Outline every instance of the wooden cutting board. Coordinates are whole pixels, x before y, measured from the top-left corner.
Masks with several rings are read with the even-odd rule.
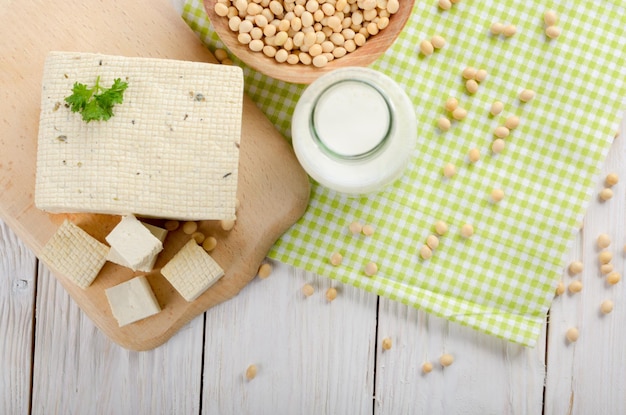
[[[46,54],[52,50],[92,52],[126,56],[153,57],[208,62],[217,62],[166,0],[4,0],[0,17],[0,216],[37,255],[65,217],[69,218],[101,241],[119,220],[117,216],[88,214],[54,215],[37,210],[33,202],[42,69]],[[209,308],[234,296],[256,275],[258,269],[275,240],[302,215],[307,206],[310,188],[308,178],[298,163],[290,146],[252,102],[245,97],[240,157],[238,197],[241,203],[235,228],[229,232],[222,231],[216,222],[201,222],[201,230],[216,237],[219,245],[211,254],[225,270],[225,276],[194,302],[187,303],[157,270],[190,238],[181,231],[170,233],[154,270],[147,277],[163,310],[157,315],[121,328],[111,314],[104,289],[140,274],[108,262],[94,283],[86,290],[80,289],[62,275],[55,275],[79,306],[105,334],[122,346],[134,350],[147,350],[162,344],[186,323]]]

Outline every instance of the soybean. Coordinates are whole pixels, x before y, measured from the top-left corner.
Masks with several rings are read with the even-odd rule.
[[[420,249],[420,256],[422,259],[427,260],[431,258],[432,256],[432,252],[431,248],[427,245],[422,245],[422,247]]]
[[[272,266],[268,263],[263,263],[259,268],[257,273],[259,277],[259,278],[263,279],[268,278],[271,274],[272,270]]]
[[[557,26],[550,26],[545,29],[545,33],[548,38],[553,39],[554,39],[560,36],[561,32],[560,28]]]
[[[498,115],[502,112],[504,107],[503,103],[499,101],[495,101],[492,105],[490,109],[490,110],[491,115]]]
[[[555,290],[555,294],[558,296],[562,295],[565,291],[565,287],[563,282],[561,281],[559,281],[559,282],[556,289]]]
[[[221,228],[225,231],[229,231],[233,229],[235,224],[235,220],[233,219],[228,219],[230,220],[224,219],[220,221],[220,224]]]
[[[608,247],[611,243],[611,240],[609,235],[603,233],[598,236],[597,240],[597,244],[600,249],[604,249]]]
[[[607,201],[611,199],[614,195],[614,193],[612,189],[608,188],[605,188],[601,190],[599,194],[599,198],[603,201]]]
[[[256,365],[252,364],[246,369],[245,375],[246,379],[250,381],[256,377],[258,370]]]
[[[535,93],[533,90],[527,89],[525,89],[520,92],[519,97],[520,101],[525,103],[531,100],[535,97]]]
[[[515,35],[517,31],[517,29],[515,25],[510,24],[508,25],[507,25],[503,28],[502,33],[505,37],[511,37]]]
[[[438,0],[438,5],[440,9],[444,10],[448,10],[450,9],[452,5],[450,0]]]
[[[364,271],[367,276],[374,276],[378,271],[378,265],[374,262],[370,262],[366,264],[365,269]]]
[[[510,130],[507,127],[503,126],[498,126],[494,131],[494,135],[498,138],[505,138],[510,134]]]
[[[374,232],[374,229],[372,225],[367,224],[363,226],[362,231],[363,235],[368,236],[372,236]]]
[[[518,127],[520,122],[520,121],[519,117],[513,115],[507,118],[504,124],[504,126],[510,130],[512,130]]]
[[[569,284],[568,289],[570,292],[571,293],[578,293],[582,291],[583,285],[581,281],[576,280]]]
[[[428,40],[422,40],[419,45],[421,53],[426,56],[430,56],[434,51],[434,47],[432,43]]]
[[[388,337],[387,337],[382,340],[382,349],[385,350],[390,350],[392,347],[392,340]]]
[[[432,372],[433,368],[433,366],[431,362],[425,362],[422,366],[422,371],[424,374],[428,374],[428,373]]]
[[[499,22],[495,22],[491,25],[490,30],[490,32],[494,35],[500,35],[503,31],[505,26],[501,23]]]
[[[331,265],[336,266],[342,265],[341,264],[343,260],[343,256],[338,252],[336,252],[331,255],[330,260]]]
[[[605,300],[601,303],[600,308],[601,312],[604,314],[608,314],[612,312],[614,307],[614,305],[612,301],[610,300]]]
[[[198,230],[198,226],[197,222],[192,221],[188,221],[183,224],[183,232],[188,235],[191,235]]]
[[[446,101],[445,105],[445,109],[450,112],[454,111],[458,106],[458,104],[459,104],[457,99],[453,97],[449,97]]]
[[[428,236],[426,240],[426,245],[432,250],[434,250],[438,248],[439,244],[439,240],[436,236],[431,234],[431,235]]]
[[[492,151],[494,154],[498,154],[502,152],[504,149],[505,145],[505,141],[503,139],[497,138],[492,144]]]
[[[180,222],[177,220],[167,220],[164,224],[164,228],[169,231],[174,231],[178,229],[180,225]]]
[[[580,334],[578,329],[574,327],[570,328],[569,328],[566,333],[566,339],[570,342],[576,342],[579,338],[579,334]]]
[[[546,26],[553,26],[557,24],[558,20],[558,16],[555,11],[551,10],[547,10],[544,14],[544,22]]]
[[[437,122],[437,125],[440,130],[444,132],[448,131],[451,127],[451,123],[449,119],[445,117],[440,117]]]
[[[606,186],[611,187],[617,184],[619,180],[619,176],[615,173],[610,173],[606,176],[605,181]]]
[[[487,78],[488,74],[486,70],[484,69],[478,69],[476,73],[474,79],[478,82],[482,82]]]
[[[468,81],[467,79],[465,86],[466,86],[466,90],[471,94],[473,94],[477,92],[478,90],[478,85],[477,81],[473,79],[469,79]]]
[[[215,237],[210,236],[206,238],[205,239],[202,244],[203,249],[208,252],[212,251],[217,245],[217,241]]]
[[[467,80],[470,80],[475,78],[477,71],[474,67],[468,66],[462,72],[462,77]]]
[[[448,230],[448,226],[444,221],[440,220],[436,222],[434,226],[435,230],[438,235],[442,236],[446,234]]]
[[[476,163],[480,158],[480,152],[477,148],[473,148],[469,151],[468,155],[469,161],[472,163]]]
[[[463,225],[461,229],[461,236],[465,238],[470,238],[474,233],[474,229],[472,225],[467,223]]]
[[[431,39],[430,41],[434,48],[436,49],[440,49],[444,47],[446,43],[446,41],[442,36],[438,35],[434,35]]]
[[[456,168],[452,163],[448,163],[444,166],[443,171],[443,173],[444,177],[448,178],[452,178],[456,173]]]
[[[447,367],[451,365],[454,361],[454,359],[453,355],[446,353],[440,356],[440,364],[445,367]]]
[[[575,261],[571,262],[568,269],[571,275],[575,275],[580,274],[583,270],[584,266],[582,262],[580,261]]]
[[[613,256],[611,252],[609,251],[604,251],[599,254],[598,259],[601,265],[602,264],[607,264],[612,261]]]
[[[314,287],[310,284],[305,284],[302,288],[302,293],[307,297],[309,297],[313,295],[315,290],[314,291]]]
[[[607,264],[602,264],[600,267],[600,271],[602,275],[607,275],[611,273],[614,269],[613,264],[611,263],[605,263]]]
[[[615,271],[614,271],[610,273],[609,273],[606,278],[606,282],[611,285],[614,285],[621,281],[621,274]]]
[[[465,108],[457,107],[452,113],[452,117],[456,120],[460,121],[467,117],[467,110],[463,109]]]
[[[349,231],[353,234],[355,235],[361,233],[363,226],[360,222],[354,221],[356,222],[352,222],[349,226]]]
[[[491,200],[495,203],[497,203],[501,201],[504,197],[504,191],[498,188],[497,189],[493,189],[491,193]]]

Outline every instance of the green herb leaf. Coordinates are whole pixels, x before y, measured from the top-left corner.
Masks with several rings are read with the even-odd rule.
[[[113,109],[114,105],[123,103],[123,95],[128,86],[128,82],[122,82],[120,78],[115,79],[113,85],[109,88],[104,88],[99,84],[100,78],[99,75],[93,88],[89,88],[84,84],[76,82],[73,86],[71,95],[64,99],[70,106],[71,112],[80,112],[84,121],[88,122],[92,121],[109,120],[113,115]]]

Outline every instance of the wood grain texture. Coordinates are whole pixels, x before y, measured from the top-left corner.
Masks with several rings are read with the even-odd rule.
[[[199,412],[199,399],[202,371],[203,318],[197,318],[177,332],[165,345],[146,352],[129,351],[120,347],[109,339],[91,322],[47,269],[42,265],[39,269],[36,342],[33,383],[33,414],[195,414]]]
[[[370,37],[364,45],[341,58],[333,60],[323,67],[318,68],[311,65],[279,63],[274,59],[266,56],[262,53],[251,51],[248,46],[240,43],[237,39],[237,34],[229,29],[228,19],[217,15],[214,10],[214,6],[217,0],[204,0],[205,9],[210,20],[220,39],[231,52],[250,67],[270,77],[292,83],[309,84],[320,76],[333,70],[344,67],[353,66],[367,66],[372,63],[391,46],[402,30],[410,16],[415,0],[403,0],[399,2],[400,6],[398,12],[389,18],[389,26],[384,29],[374,36]]]
[[[36,272],[36,258],[15,235],[4,222],[0,221],[0,313],[2,324],[0,324],[0,388],[0,414],[28,414],[30,399],[31,366],[33,335],[33,330]]]
[[[626,275],[626,256],[623,249],[626,242],[626,185],[626,137],[622,134],[616,138],[593,191],[589,211],[585,218],[584,225],[568,257],[568,263],[577,259],[584,263],[582,275],[572,276],[565,269],[562,279],[566,286],[576,279],[583,282],[583,291],[577,294],[566,293],[555,300],[551,308],[548,342],[548,367],[546,385],[546,414],[626,414],[626,400],[623,395],[626,384],[626,356],[624,352],[626,319],[626,293],[623,280],[614,286],[608,285],[599,270],[597,238],[600,233],[607,233],[613,241],[607,250],[613,253],[613,266],[622,276]],[[597,197],[598,193],[604,186],[604,179],[609,172],[617,172],[621,181],[613,188],[615,197],[607,202],[600,202]],[[566,340],[565,333],[571,327],[578,327],[581,336],[577,342],[571,343]],[[600,304],[607,298],[615,303],[614,311],[606,316],[600,312]],[[623,120],[620,131],[626,131],[626,119]]]
[[[235,301],[225,303],[207,312],[203,403],[202,408],[205,414],[366,414],[373,412],[374,348],[376,324],[376,296],[350,286],[346,286],[275,262],[273,275],[266,279],[256,279],[243,290]],[[243,375],[250,364],[258,366],[258,376],[249,382]],[[326,290],[332,286],[337,288],[338,296],[332,303],[325,299]],[[310,297],[305,297],[300,290],[305,283],[313,285],[316,292]]]
[[[0,158],[0,214],[22,239],[37,253],[67,215],[47,215],[33,206],[33,194],[35,174],[37,128],[39,116],[41,73],[45,56],[51,50],[73,50],[130,56],[156,57],[209,62],[216,62],[199,40],[165,0],[106,1],[91,0],[51,1],[30,0],[13,7],[0,18],[0,53],[7,64],[6,70],[0,71],[0,123],[3,129],[0,144],[3,149]],[[157,270],[185,242],[180,234],[168,237],[155,272],[149,274],[148,279],[164,312],[120,329],[109,308],[104,289],[130,279],[134,274],[130,270],[107,263],[92,286],[85,290],[79,288],[57,272],[57,276],[65,288],[96,325],[115,341],[129,349],[144,350],[159,346],[191,319],[210,307],[232,297],[255,276],[258,266],[274,242],[305,210],[309,195],[309,180],[296,159],[292,149],[250,99],[244,99],[238,194],[241,204],[235,229],[229,233],[217,231],[217,223],[205,223],[205,229],[217,235],[219,243],[212,255],[225,271],[225,277],[192,303],[185,302]],[[71,215],[75,222],[101,241],[120,217],[104,215]],[[23,16],[29,16],[28,25],[24,25]]]
[[[544,356],[543,339],[532,349],[497,339],[393,301],[381,298],[378,320],[378,329],[376,377],[376,414],[465,414],[540,414],[542,406],[544,373]],[[444,368],[438,361],[443,353],[454,355],[454,364]],[[381,345],[384,338],[392,339],[392,348],[384,351]],[[427,374],[423,373],[422,366],[426,362],[433,364],[433,371]]]

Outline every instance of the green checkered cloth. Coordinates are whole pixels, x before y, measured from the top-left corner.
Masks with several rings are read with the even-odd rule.
[[[610,1],[543,2],[539,0],[460,2],[445,12],[438,9],[436,0],[417,1],[407,25],[393,46],[370,67],[390,76],[406,90],[413,103],[418,123],[418,140],[412,163],[400,181],[381,192],[363,197],[349,197],[314,184],[308,211],[275,245],[270,253],[272,258],[370,291],[505,339],[531,346],[536,342],[564,267],[565,255],[579,229],[597,179],[626,105],[626,8]],[[283,135],[290,137],[290,117],[303,86],[280,82],[255,72],[233,59],[245,69],[246,91]],[[211,50],[222,46],[210,25],[200,0],[188,0],[183,16]],[[444,134],[436,128],[437,119],[445,115],[444,103],[449,96],[456,96],[469,116]],[[506,149],[496,156],[490,152],[494,129],[510,115],[518,115],[522,121],[506,140]],[[450,226],[430,260],[421,260],[419,251],[439,219]],[[460,72],[467,66],[486,69],[489,75],[473,96],[467,95]],[[544,34],[543,12],[549,7],[558,12],[561,37],[549,41]],[[419,53],[419,42],[439,33],[447,40],[447,45],[427,58]],[[517,25],[517,34],[510,38],[490,35],[489,28],[495,21]],[[354,221],[375,226],[373,236],[351,235],[347,226]],[[524,87],[537,91],[535,99],[522,104],[517,96]],[[441,167],[450,162],[457,166],[457,176],[444,180]],[[498,204],[490,203],[490,192],[496,188],[504,189],[505,198]],[[493,117],[488,111],[495,100],[504,102],[503,114]],[[379,273],[369,278],[363,269],[370,260],[378,263]],[[471,239],[460,237],[460,228],[468,222],[476,229]],[[467,159],[469,149],[479,148],[482,159],[471,165]],[[335,267],[328,262],[334,251],[343,254],[343,264]]]

